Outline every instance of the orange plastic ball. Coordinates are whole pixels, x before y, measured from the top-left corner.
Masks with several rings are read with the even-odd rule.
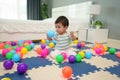
[[[64,68],[63,66],[62,73],[64,78],[70,78],[73,72],[71,67],[69,66],[65,66]]]
[[[3,49],[4,47],[4,43],[0,43],[0,49]]]
[[[42,48],[37,48],[36,50],[37,54],[40,54],[42,50]]]
[[[116,56],[120,59],[120,52],[117,52]]]
[[[82,41],[81,43],[82,47],[85,47],[85,42]]]

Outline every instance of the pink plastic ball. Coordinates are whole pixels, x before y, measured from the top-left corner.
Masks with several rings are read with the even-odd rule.
[[[64,59],[64,61],[67,57],[67,56],[66,52],[62,51],[61,53]]]
[[[19,47],[17,47],[16,50],[16,52],[20,52],[21,48]]]
[[[6,54],[11,50],[7,49],[5,49],[2,51],[2,55],[5,56],[6,56]]]
[[[47,55],[47,51],[43,49],[41,52],[41,54],[40,54],[42,58],[45,58]]]
[[[5,42],[5,44],[9,44],[10,46],[11,42],[10,41],[6,41],[8,42]]]
[[[48,56],[49,53],[49,49],[48,48],[44,48],[44,50]]]
[[[100,48],[96,48],[95,50],[96,54],[101,54],[101,49]]]
[[[31,44],[32,42],[32,40],[28,40],[28,43]]]

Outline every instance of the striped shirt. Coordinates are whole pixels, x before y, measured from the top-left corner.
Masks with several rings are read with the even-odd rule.
[[[63,35],[55,34],[55,35],[53,39],[56,40],[56,44],[55,48],[61,50],[63,50],[69,48],[70,44],[71,38],[69,33],[67,33]]]

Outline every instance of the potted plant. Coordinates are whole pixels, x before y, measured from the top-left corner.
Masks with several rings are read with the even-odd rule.
[[[44,19],[48,18],[48,7],[46,3],[42,3],[41,12],[42,19]]]
[[[96,20],[93,25],[94,25],[94,27],[98,29],[103,27],[103,23],[99,20]]]

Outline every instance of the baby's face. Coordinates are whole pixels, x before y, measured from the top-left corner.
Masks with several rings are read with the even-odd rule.
[[[57,23],[56,25],[55,23],[56,32],[61,35],[65,33],[66,33],[67,26],[63,26],[61,23]]]

